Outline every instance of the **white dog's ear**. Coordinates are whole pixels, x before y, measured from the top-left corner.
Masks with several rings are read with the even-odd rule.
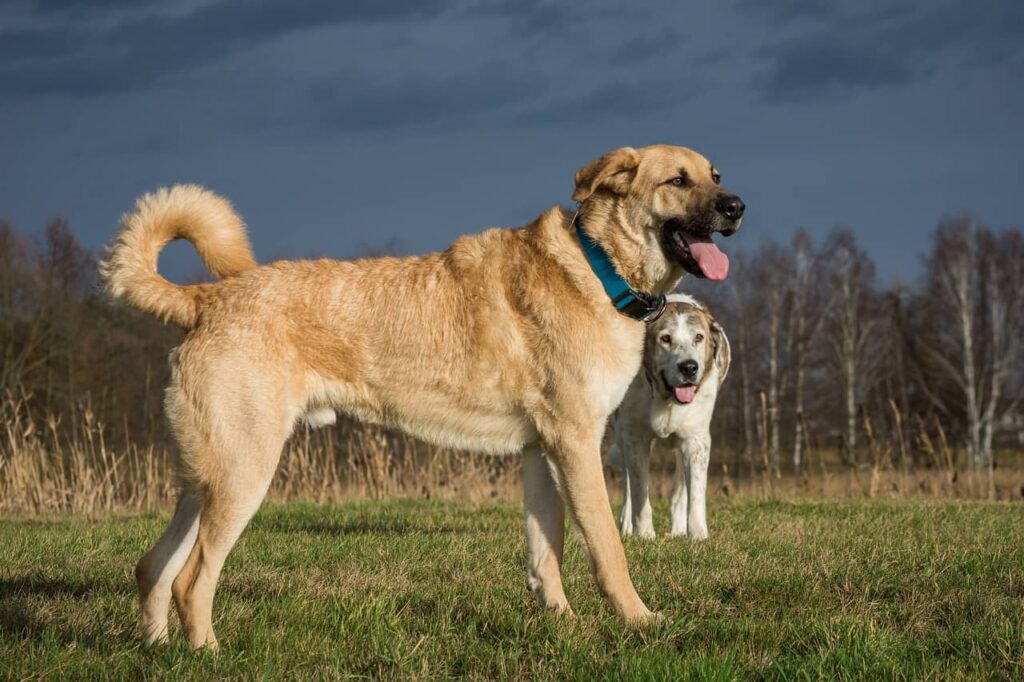
[[[575,189],[571,199],[582,203],[600,189],[605,189],[619,195],[624,195],[635,177],[640,160],[639,152],[630,147],[622,147],[606,154],[582,168],[575,175]]]
[[[714,361],[719,370],[720,374],[718,379],[720,385],[727,375],[731,359],[731,346],[722,326],[716,321],[712,320],[711,325],[712,337],[714,345]]]

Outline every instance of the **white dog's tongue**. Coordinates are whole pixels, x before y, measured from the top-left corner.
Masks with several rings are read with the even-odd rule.
[[[696,390],[696,386],[692,385],[686,386],[677,386],[673,388],[674,397],[680,404],[689,404],[694,398]]]
[[[714,243],[710,238],[687,236],[686,238],[690,251],[706,278],[713,280],[723,280],[727,277],[729,266],[729,259]]]

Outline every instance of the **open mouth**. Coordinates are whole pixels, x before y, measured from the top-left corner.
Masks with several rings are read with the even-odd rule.
[[[687,404],[693,401],[698,387],[694,384],[685,384],[678,386],[672,386],[662,373],[662,378],[666,388],[674,400],[679,404]]]
[[[729,259],[712,240],[710,235],[700,235],[678,220],[669,220],[664,224],[662,237],[666,253],[689,273],[699,277],[714,280],[724,280],[727,276],[729,268]]]

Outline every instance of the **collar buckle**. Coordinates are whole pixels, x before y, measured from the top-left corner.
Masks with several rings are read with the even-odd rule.
[[[621,294],[612,301],[618,311],[634,319],[645,322],[652,322],[658,319],[664,311],[668,301],[665,296],[654,297],[634,290],[628,290]]]

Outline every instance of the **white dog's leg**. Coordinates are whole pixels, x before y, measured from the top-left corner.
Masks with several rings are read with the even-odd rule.
[[[550,463],[538,446],[524,449],[522,465],[527,548],[528,554],[527,587],[541,605],[558,613],[570,611],[561,580],[561,566],[564,544],[565,522],[565,503],[558,489]]]
[[[689,493],[686,526],[688,535],[695,539],[705,539],[709,536],[706,521],[706,493],[711,441],[709,433],[700,436],[688,438],[683,444],[684,458]]]
[[[624,535],[633,535],[632,508],[631,491],[629,471],[629,467],[625,464],[627,456],[622,453],[617,445],[613,445],[612,450],[618,459],[617,464],[620,468],[620,472],[622,477],[623,493],[623,500],[619,518],[619,524],[620,532]]]
[[[688,476],[686,458],[683,449],[685,445],[674,449],[675,462],[674,479],[674,484],[670,500],[671,536],[685,536],[687,531],[688,496],[687,481]]]
[[[652,509],[649,497],[649,482],[650,440],[640,438],[627,438],[621,451],[624,467],[627,473],[630,506],[627,508],[624,504],[623,513],[628,509],[631,515],[632,532],[641,537],[650,539],[655,537]]]

